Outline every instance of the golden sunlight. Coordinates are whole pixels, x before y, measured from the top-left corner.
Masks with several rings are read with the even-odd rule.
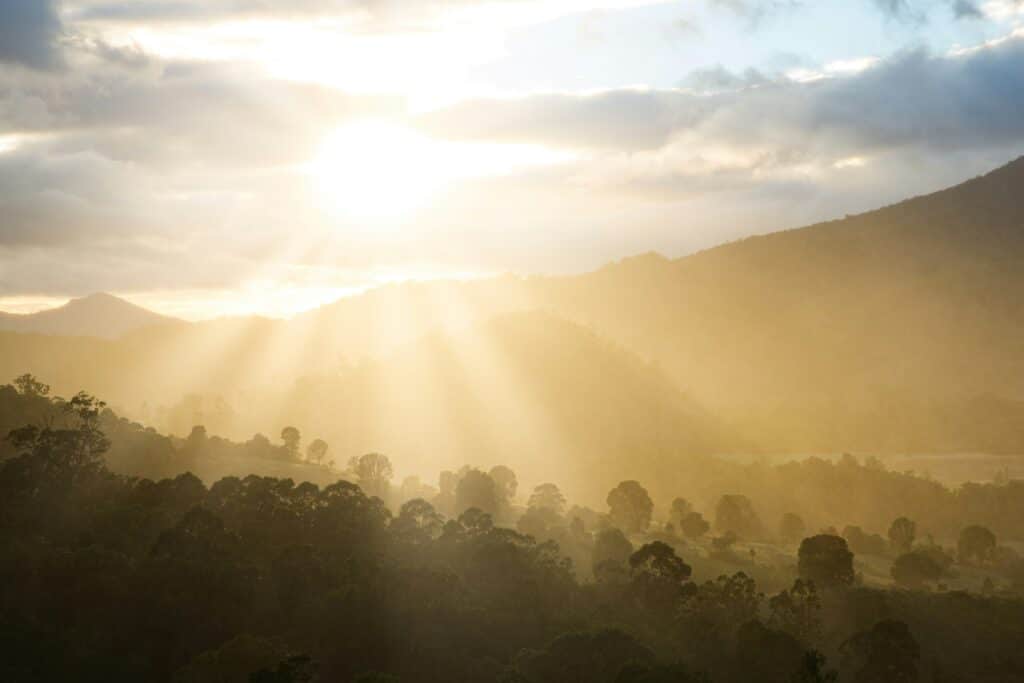
[[[314,183],[332,213],[341,216],[375,219],[395,219],[405,217],[426,206],[442,192],[461,181],[513,173],[530,167],[548,165],[570,160],[572,155],[535,145],[455,142],[430,138],[406,126],[382,120],[366,120],[343,126],[327,137],[308,169]]]

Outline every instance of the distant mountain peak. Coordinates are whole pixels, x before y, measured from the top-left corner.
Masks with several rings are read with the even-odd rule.
[[[175,319],[161,315],[109,293],[98,292],[70,300],[60,306],[30,314],[0,314],[0,331],[7,331],[36,334],[116,338],[144,327],[171,322]]]

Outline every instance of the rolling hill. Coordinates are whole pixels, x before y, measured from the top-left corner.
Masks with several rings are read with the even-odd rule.
[[[98,293],[70,301],[62,306],[30,314],[16,314],[0,312],[0,330],[23,333],[69,336],[85,336],[114,339],[145,327],[173,322],[174,319],[163,316],[109,294]]]

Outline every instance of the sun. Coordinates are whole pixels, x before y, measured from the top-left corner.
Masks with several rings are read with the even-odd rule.
[[[405,125],[385,120],[363,120],[345,125],[327,136],[308,169],[317,188],[330,212],[338,216],[381,221],[407,217],[431,204],[444,192],[465,181],[512,174],[535,167],[563,163],[573,159],[574,155],[529,144],[468,142],[431,138]]]
[[[448,174],[442,169],[444,158],[438,156],[437,144],[407,127],[383,121],[363,121],[344,126],[327,137],[310,167],[314,181],[332,212],[359,218],[399,218],[413,213],[427,204],[443,187]]]

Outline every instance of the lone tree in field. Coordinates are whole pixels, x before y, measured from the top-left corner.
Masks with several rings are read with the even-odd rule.
[[[650,524],[653,513],[654,504],[646,490],[637,481],[623,481],[616,487],[610,491],[607,497],[607,503],[609,507],[609,515],[614,525],[630,533],[638,533],[646,530]]]
[[[850,552],[844,539],[838,536],[823,534],[804,539],[799,548],[798,572],[801,579],[812,582],[817,586],[824,588],[832,588],[852,585],[854,579],[853,560],[854,554]]]

